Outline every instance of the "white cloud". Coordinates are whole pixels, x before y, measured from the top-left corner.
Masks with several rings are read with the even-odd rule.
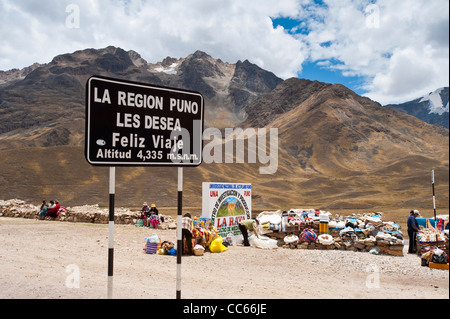
[[[56,55],[89,47],[98,48],[114,45],[128,50],[132,49],[138,52],[149,62],[158,62],[167,56],[182,57],[201,49],[214,57],[233,63],[247,59],[276,74],[281,77],[295,76],[305,58],[303,44],[279,28],[274,30],[270,17],[296,13],[299,8],[296,0],[275,2],[269,1],[207,0],[152,1],[138,0],[120,1],[116,0],[104,1],[75,0],[70,2],[57,1],[28,1],[0,0],[0,35],[3,44],[0,48],[0,69],[20,68],[36,62],[47,63]],[[66,12],[67,5],[76,5],[79,9],[79,28],[72,28],[65,23],[71,12]]]
[[[401,102],[415,98],[440,86],[448,86],[449,72],[449,49],[448,45],[449,11],[449,0],[424,1],[414,0],[393,1],[389,0],[380,0],[375,2],[360,0],[325,0],[326,6],[313,6],[299,14],[299,18],[306,22],[311,32],[297,36],[309,46],[309,57],[312,61],[331,60],[340,61],[338,65],[330,64],[330,68],[336,68],[348,75],[358,75],[366,78],[366,83],[363,88],[367,90],[367,96],[384,104]]]
[[[370,91],[367,95],[373,99],[381,102],[394,103],[399,103],[414,99],[425,93],[433,91],[437,88],[448,84],[448,60],[443,59],[440,61],[436,58],[432,48],[428,45],[423,48],[414,49],[410,47],[396,50],[390,59],[389,65],[387,69],[377,73],[368,87]]]
[[[168,56],[179,58],[200,50],[230,63],[247,59],[283,78],[294,76],[301,71],[302,63],[306,60],[319,62],[320,66],[339,70],[345,75],[360,76],[366,79],[364,86],[368,96],[384,104],[399,102],[422,95],[439,87],[448,86],[449,70],[449,4],[448,0],[377,0],[324,0],[323,4],[310,0],[285,0],[281,1],[263,0],[135,0],[119,1],[70,0],[64,1],[0,0],[0,70],[25,67],[35,62],[47,63],[56,55],[87,48],[101,48],[112,45],[139,52],[148,62],[157,62]],[[271,19],[276,17],[290,17],[299,21],[299,25],[289,32],[281,27],[274,28]],[[72,12],[65,12],[70,4],[79,8],[79,29],[65,23]],[[293,30],[302,30],[295,34]]]

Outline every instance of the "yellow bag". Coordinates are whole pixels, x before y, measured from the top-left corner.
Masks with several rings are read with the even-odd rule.
[[[219,236],[219,237],[213,240],[209,248],[211,253],[219,253],[227,250],[228,248],[226,247],[222,244],[223,240],[223,238]]]

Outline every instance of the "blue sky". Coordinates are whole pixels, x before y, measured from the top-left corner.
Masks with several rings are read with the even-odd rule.
[[[344,76],[341,71],[325,67],[314,61],[305,61],[302,66],[302,71],[297,74],[298,77],[301,78],[309,79],[327,83],[338,83],[342,84],[351,89],[360,95],[364,95],[368,92],[367,89],[364,89],[364,84],[365,78],[361,76]],[[337,61],[335,64],[339,64]]]
[[[303,62],[301,71],[298,72],[296,77],[314,80],[327,83],[340,83],[350,88],[360,95],[362,95],[368,92],[363,88],[364,84],[364,77],[355,75],[353,76],[344,76],[341,71],[335,69],[331,69],[321,64],[324,60],[314,61],[309,60],[311,59],[307,59]],[[301,21],[290,18],[272,18],[272,21],[275,28],[279,26],[283,27],[286,30],[296,30],[294,32],[288,31],[293,34],[300,33],[306,35],[309,33],[306,25],[305,27],[298,28],[301,23]],[[333,64],[336,65],[340,64],[340,61],[333,59],[328,60]],[[328,43],[323,45],[325,46],[329,44]]]
[[[449,85],[449,0],[443,0],[282,0],[278,1],[268,0],[104,0],[100,1],[82,0],[0,0],[0,70],[25,67],[35,63],[48,63],[57,55],[89,48],[102,48],[111,45],[138,52],[147,62],[156,63],[168,56],[177,58],[185,57],[199,49],[214,57],[230,63],[247,59],[282,78],[297,77],[332,83],[339,83],[382,104],[399,103],[417,98],[440,87]]]

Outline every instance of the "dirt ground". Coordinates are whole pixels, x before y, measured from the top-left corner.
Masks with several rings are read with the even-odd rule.
[[[268,250],[232,245],[227,251],[215,254],[207,252],[202,256],[182,257],[181,295],[183,299],[319,299],[323,298],[342,299],[449,299],[449,271],[421,267],[419,256],[406,254],[402,257],[369,254],[361,252],[288,249],[281,248]],[[105,299],[107,295],[108,225],[73,223],[2,217],[0,221],[0,299]],[[172,230],[159,230],[116,224],[114,228],[114,259],[113,298],[122,299],[176,299],[176,257],[145,253],[143,249],[145,245],[145,238],[156,232],[160,239],[176,242],[176,232]]]

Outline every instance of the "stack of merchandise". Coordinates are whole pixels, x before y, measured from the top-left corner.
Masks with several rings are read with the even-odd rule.
[[[155,234],[154,234],[149,237],[145,238],[146,244],[146,253],[149,254],[154,254],[156,253],[158,249],[159,237]]]
[[[368,215],[364,214],[348,216],[333,216],[328,212],[315,209],[292,209],[288,212],[279,210],[271,212],[265,211],[261,213],[255,218],[259,219],[261,232],[267,236],[278,241],[278,245],[284,248],[317,249],[335,249],[368,252],[375,254],[387,254],[397,256],[403,256],[403,236],[398,225],[393,222],[385,221],[381,219],[382,212]]]
[[[432,226],[430,220],[427,220],[426,227],[420,226],[421,231],[417,233],[417,253],[421,258],[423,266],[428,266],[431,268],[444,269],[449,270],[449,233],[447,228],[448,226],[448,215],[438,217],[439,222]]]

